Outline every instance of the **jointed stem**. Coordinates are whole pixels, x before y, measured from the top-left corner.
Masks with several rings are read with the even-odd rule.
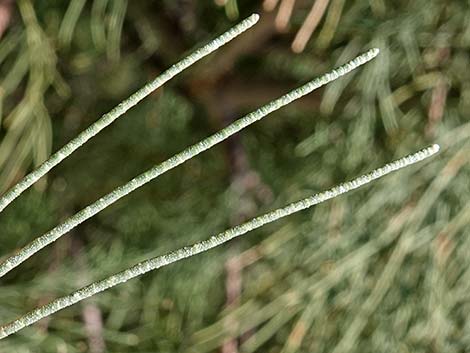
[[[423,160],[437,153],[439,149],[439,145],[433,145],[416,153],[397,160],[362,176],[334,187],[326,191],[314,195],[267,213],[195,244],[181,248],[166,254],[139,263],[130,268],[84,287],[69,295],[57,299],[28,313],[12,322],[0,327],[0,339],[8,336],[56,312],[112,287],[148,272],[206,251],[218,246],[234,238],[245,234],[250,231],[277,220],[348,192],[399,169]]]
[[[218,37],[172,66],[132,95],[103,116],[55,153],[38,168],[26,176],[18,183],[0,198],[0,212],[23,192],[57,165],[99,132],[109,125],[146,97],[165,83],[204,57],[208,55],[235,38],[255,24],[259,20],[259,15],[254,14],[249,17]]]
[[[53,242],[78,225],[101,211],[126,195],[166,172],[174,168],[226,139],[239,131],[273,112],[320,87],[348,73],[374,58],[378,53],[378,49],[371,49],[362,55],[322,76],[311,81],[252,112],[205,139],[191,146],[156,166],[143,173],[94,202],[48,232],[34,240],[23,248],[16,254],[6,259],[0,266],[0,277],[4,275],[43,248]]]

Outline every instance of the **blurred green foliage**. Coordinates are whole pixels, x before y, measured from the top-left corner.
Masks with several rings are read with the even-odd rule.
[[[466,352],[470,346],[470,221],[469,115],[470,111],[470,7],[468,1],[351,1],[333,0],[303,54],[293,54],[289,48],[296,29],[303,23],[313,1],[297,1],[287,33],[276,33],[272,13],[263,13],[260,25],[165,86],[77,152],[0,215],[0,254],[8,254],[120,184],[261,104],[376,45],[382,52],[374,62],[244,131],[240,136],[209,151],[118,202],[30,260],[0,281],[0,318],[4,322],[73,289],[117,271],[140,260],[204,238],[236,222],[326,188],[433,142],[441,143],[442,153],[425,165],[404,170],[373,185],[263,229],[224,247],[150,274],[97,296],[86,304],[73,306],[0,342],[0,352],[100,352],[100,337],[110,352],[210,352],[237,346],[238,352]],[[232,22],[262,8],[260,2],[228,0],[223,7],[211,1],[141,1],[105,0],[39,1],[19,0],[13,9],[11,22],[0,42],[2,128],[0,146],[0,189],[4,190],[100,116],[183,55],[231,26]],[[89,333],[90,320],[103,321],[98,339]],[[86,314],[87,304],[99,309],[92,320]],[[236,298],[227,306],[227,295]]]

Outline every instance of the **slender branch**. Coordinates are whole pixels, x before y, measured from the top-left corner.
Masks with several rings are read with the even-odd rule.
[[[260,15],[254,14],[249,17],[237,25],[221,35],[172,66],[152,81],[147,84],[140,89],[103,116],[55,153],[46,161],[34,171],[27,175],[0,198],[0,212],[23,192],[76,150],[101,131],[158,88],[190,66],[232,40],[257,23]]]
[[[171,252],[139,263],[130,268],[84,287],[69,295],[56,299],[48,304],[44,305],[5,325],[0,328],[0,340],[62,309],[72,305],[105,290],[148,272],[209,250],[271,222],[308,208],[358,188],[374,180],[407,166],[423,160],[433,155],[439,151],[439,145],[433,145],[420,151],[392,162],[369,173],[320,193],[311,196],[265,214],[213,236],[207,239],[189,246],[184,247]]]
[[[95,215],[121,198],[159,176],[201,153],[205,151],[246,127],[273,112],[320,87],[344,75],[374,58],[378,53],[378,49],[373,48],[351,61],[311,81],[252,112],[205,139],[191,146],[156,166],[143,173],[94,202],[45,234],[37,238],[0,264],[0,278],[4,275],[43,248],[56,240],[76,226]]]

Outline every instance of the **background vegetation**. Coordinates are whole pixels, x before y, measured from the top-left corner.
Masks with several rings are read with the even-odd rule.
[[[470,7],[467,1],[304,0],[228,1],[21,0],[0,2],[0,108],[1,112],[0,185],[2,192],[109,109],[194,48],[201,45],[253,12],[261,12],[259,25],[169,83],[83,147],[0,214],[0,255],[6,255],[127,180],[266,102],[372,47],[380,47],[381,55],[365,67],[265,119],[240,134],[142,188],[79,227],[2,279],[0,290],[0,321],[6,322],[45,302],[141,260],[201,239],[255,215],[326,188],[437,141],[443,151],[430,162],[400,172],[370,186],[264,228],[226,246],[147,275],[67,309],[0,342],[0,352],[337,352],[469,352],[470,343],[470,226],[469,114],[470,110]]]

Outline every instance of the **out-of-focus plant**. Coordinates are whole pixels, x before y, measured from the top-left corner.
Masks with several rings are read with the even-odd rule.
[[[373,49],[328,73],[288,93],[240,119],[213,135],[190,147],[123,185],[76,214],[49,232],[38,238],[12,256],[6,259],[0,266],[0,276],[3,276],[37,252],[100,211],[146,183],[208,149],[249,125],[261,119],[268,114],[324,85],[346,74],[375,57],[378,53],[378,49]],[[92,284],[68,297],[62,298],[25,316],[1,328],[1,336],[6,336],[47,316],[63,308],[143,273],[210,249],[260,226],[344,193],[390,172],[428,157],[438,151],[434,147],[398,161],[322,194],[316,195],[254,219],[246,224],[231,229],[208,240],[137,265],[123,272],[97,283]],[[258,21],[258,15],[253,15],[240,24],[173,66],[108,113],[53,155],[37,169],[28,175],[3,196],[0,200],[2,210],[24,191],[91,138],[164,83],[197,61],[237,36]]]
[[[82,351],[105,352],[104,341],[110,351],[165,351],[213,351],[223,347],[224,352],[282,351],[393,352],[400,350],[462,352],[468,345],[468,287],[469,279],[468,202],[469,74],[469,11],[466,2],[418,1],[397,3],[329,1],[303,51],[292,54],[292,44],[313,8],[323,1],[296,0],[286,26],[280,33],[275,20],[289,1],[280,1],[247,36],[215,55],[128,112],[128,116],[50,173],[45,191],[30,190],[0,214],[0,225],[6,235],[0,243],[4,254],[29,242],[32,234],[50,229],[104,193],[154,162],[182,149],[187,141],[201,139],[243,114],[311,76],[316,76],[373,46],[381,48],[381,55],[370,64],[283,110],[277,117],[253,126],[238,138],[205,153],[208,158],[194,159],[159,180],[75,228],[71,237],[64,237],[1,279],[0,314],[5,322],[118,270],[188,243],[198,243],[215,229],[223,229],[285,203],[325,189],[423,145],[436,142],[443,146],[441,155],[419,169],[408,168],[376,183],[374,189],[365,188],[281,221],[212,252],[210,256],[199,256],[134,280],[54,315],[0,342],[0,350]],[[79,15],[73,15],[82,1],[34,2],[37,20],[58,56],[58,67],[68,86],[57,80],[43,98],[54,126],[54,146],[62,146],[98,115],[172,63],[193,45],[230,26],[231,20],[257,10],[263,2],[217,1],[224,9],[214,7],[214,2],[172,1],[134,3],[109,0],[86,1]],[[7,116],[24,95],[22,84],[3,100]],[[0,45],[7,44],[12,33],[26,30],[19,10]],[[58,40],[60,30],[77,17],[70,43]],[[19,181],[31,165],[25,162],[11,181]],[[2,64],[2,78],[9,74],[14,55]],[[232,156],[241,156],[242,174]],[[269,198],[258,197],[267,191]]]

